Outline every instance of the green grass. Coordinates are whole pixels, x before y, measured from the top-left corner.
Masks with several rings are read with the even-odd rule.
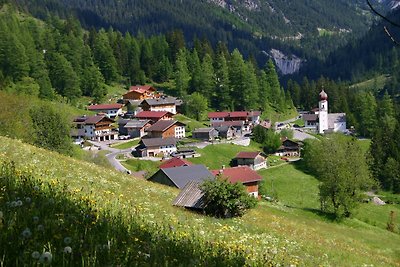
[[[128,260],[143,265],[175,265],[223,266],[232,265],[267,266],[270,259],[274,265],[288,266],[292,264],[299,266],[400,266],[400,236],[383,229],[388,217],[387,210],[399,207],[392,205],[381,207],[365,204],[361,205],[360,212],[366,209],[378,216],[370,218],[376,223],[366,223],[360,215],[340,222],[333,222],[318,213],[317,182],[313,177],[302,172],[298,165],[288,164],[260,172],[272,188],[271,180],[279,198],[279,203],[262,202],[255,208],[241,218],[227,219],[215,219],[174,207],[170,204],[177,194],[178,190],[135,178],[89,163],[83,162],[0,136],[0,159],[15,161],[17,172],[13,174],[16,178],[7,180],[11,185],[0,191],[0,209],[6,219],[0,238],[8,238],[0,243],[0,247],[7,266],[21,265],[31,259],[32,250],[41,251],[51,249],[55,256],[53,266],[62,266],[65,256],[61,251],[64,247],[63,238],[68,235],[73,237],[74,260],[86,265],[128,265]],[[37,229],[30,219],[37,214],[48,230],[42,240],[33,229],[32,242],[23,243],[21,233],[26,227]],[[31,197],[37,205],[11,209],[5,202],[21,197]],[[25,171],[30,173],[40,185],[39,191],[32,191],[32,187],[20,175]],[[86,216],[90,210],[95,212],[96,217]],[[106,245],[106,252],[96,245]],[[75,218],[79,223],[71,223],[71,218]],[[2,189],[4,179],[0,179]],[[236,152],[226,148],[231,153]]]
[[[351,85],[350,88],[360,89],[363,90],[367,90],[378,91],[384,88],[384,87],[390,78],[388,75],[384,74],[371,79],[361,82]]]
[[[186,124],[186,136],[191,136],[191,132],[195,129],[198,128],[202,128],[207,127],[205,124],[194,119],[193,119],[181,114],[178,114],[174,116],[174,119],[178,120],[178,121],[183,123]]]
[[[158,170],[161,163],[160,161],[153,161],[143,160],[133,159],[129,159],[121,162],[124,167],[125,165],[125,167],[133,172],[144,171],[147,173],[147,176],[151,176],[153,174]]]
[[[112,148],[121,149],[126,149],[134,147],[138,144],[140,140],[139,139],[136,139],[132,140],[125,142],[120,143],[111,145]]]
[[[256,145],[254,144],[248,147],[231,144],[216,144],[214,145],[209,145],[202,149],[195,149],[202,155],[197,158],[188,158],[187,160],[193,163],[198,164],[203,164],[211,169],[220,169],[224,165],[227,167],[229,167],[231,161],[236,155],[238,153],[242,151],[257,151]]]
[[[291,123],[292,125],[296,124],[301,127],[304,127],[305,124],[303,119],[299,118],[301,119],[298,119]]]

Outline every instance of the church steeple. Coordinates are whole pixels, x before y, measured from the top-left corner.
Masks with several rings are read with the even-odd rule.
[[[325,130],[328,130],[328,100],[327,102],[328,96],[324,90],[322,88],[322,90],[319,95],[320,100],[319,103],[319,121],[318,132],[321,134],[323,134]]]

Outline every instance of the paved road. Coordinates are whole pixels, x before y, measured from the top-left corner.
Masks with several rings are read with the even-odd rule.
[[[116,159],[117,155],[122,154],[130,153],[131,151],[131,149],[127,149],[123,150],[110,147],[105,143],[101,142],[89,141],[91,144],[97,147],[101,148],[101,150],[109,151],[111,153],[106,154],[106,157],[112,166],[117,170],[122,172],[127,173],[130,171],[126,168]]]
[[[307,133],[302,131],[302,130],[296,128],[292,128],[293,130],[293,136],[294,134],[293,138],[298,140],[302,141],[306,139],[316,139],[315,137]]]

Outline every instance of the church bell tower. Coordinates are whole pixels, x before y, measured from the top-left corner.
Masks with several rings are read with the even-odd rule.
[[[319,100],[320,98],[319,105],[319,119],[318,132],[321,134],[323,134],[325,130],[328,130],[328,96],[324,90],[322,88],[322,90],[319,95]]]

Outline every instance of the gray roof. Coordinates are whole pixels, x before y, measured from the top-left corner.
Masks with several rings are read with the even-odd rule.
[[[124,127],[125,128],[141,128],[145,126],[146,124],[150,122],[150,120],[131,120],[129,121],[128,121]]]
[[[306,121],[317,121],[318,119],[318,114],[304,114],[303,116],[303,120]]]
[[[156,131],[154,132],[164,131],[171,127],[172,126],[176,124],[179,126],[185,126],[185,124],[179,122],[174,120],[159,120],[145,131],[149,132]]]
[[[209,179],[215,179],[214,175],[203,165],[192,165],[190,166],[184,166],[165,169],[160,169],[179,189],[183,188],[188,182],[192,181],[203,182]]]
[[[200,183],[195,181],[189,181],[181,191],[178,196],[174,199],[173,204],[174,206],[178,206],[187,208],[202,209],[204,208],[204,200],[203,198],[204,194],[200,189],[199,187]]]
[[[346,122],[346,113],[332,113],[328,114],[328,128],[334,128],[334,123],[337,123]]]
[[[171,137],[167,138],[144,138],[140,141],[147,147],[155,147],[168,145],[172,145],[176,146],[176,139]]]
[[[141,102],[142,105],[145,101],[146,102],[151,106],[164,105],[172,104],[176,104],[176,100],[177,101],[175,97],[163,97],[159,98],[151,99],[146,99]]]
[[[192,133],[208,133],[214,130],[214,128],[210,127],[206,128],[199,128],[195,129]]]
[[[230,126],[220,126],[215,128],[219,133],[226,133],[231,129],[233,128]]]

